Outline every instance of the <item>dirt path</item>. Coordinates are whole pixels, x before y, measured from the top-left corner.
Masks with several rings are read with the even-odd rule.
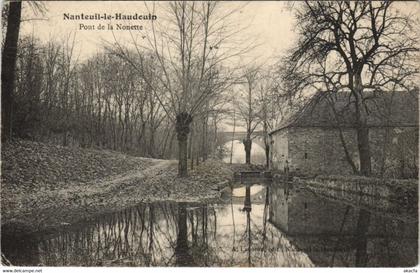
[[[98,183],[95,181],[88,183],[91,186],[87,187],[83,184],[75,185],[65,189],[61,189],[57,191],[51,191],[47,194],[53,198],[63,196],[63,198],[71,198],[72,196],[82,198],[86,203],[90,199],[98,196],[112,194],[117,194],[124,190],[124,192],[133,190],[139,186],[146,178],[156,178],[157,176],[162,174],[176,164],[176,161],[162,160],[155,160],[156,164],[142,171],[137,171],[131,172],[121,175],[114,176],[103,180]],[[142,201],[140,197],[138,202]]]

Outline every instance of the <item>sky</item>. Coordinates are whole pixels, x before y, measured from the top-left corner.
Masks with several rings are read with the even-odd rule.
[[[101,50],[104,41],[111,42],[115,41],[112,31],[90,30],[79,30],[79,24],[83,23],[87,25],[92,24],[97,25],[101,23],[105,24],[110,22],[105,20],[97,21],[74,21],[64,20],[64,13],[76,14],[85,13],[83,14],[106,13],[113,14],[119,12],[127,14],[137,13],[142,14],[148,14],[149,12],[143,1],[82,1],[53,1],[45,3],[46,13],[42,15],[34,15],[27,3],[23,15],[27,20],[22,23],[22,34],[33,34],[43,40],[55,39],[59,41],[66,38],[69,34],[75,35],[77,49],[81,59],[85,59]],[[292,13],[287,7],[287,2],[275,2],[269,1],[247,2],[236,1],[238,2],[221,2],[222,7],[228,10],[233,9],[238,10],[231,16],[231,22],[244,29],[241,34],[254,40],[259,46],[252,51],[247,57],[264,63],[276,56],[282,55],[288,47],[292,46],[295,36],[293,29],[294,22]],[[113,32],[118,41],[127,41],[131,39],[128,31]],[[156,13],[159,21],[165,15],[159,7],[167,3],[159,3]],[[146,32],[150,28],[148,23],[142,23]],[[150,8],[151,4],[146,2]]]
[[[129,31],[87,30],[80,30],[80,24],[97,26],[99,24],[117,23],[112,21],[102,20],[97,21],[85,20],[64,20],[64,13],[73,14],[89,14],[102,13],[113,14],[117,13],[130,14],[148,14],[152,6],[151,2],[134,1],[79,1],[52,1],[44,2],[46,10],[45,14],[35,14],[28,4],[24,4],[23,21],[21,28],[21,35],[33,35],[44,41],[55,40],[60,43],[73,36],[75,40],[75,54],[80,62],[101,51],[106,43],[114,43],[117,39],[118,43],[130,43],[132,38]],[[261,64],[268,65],[277,61],[279,56],[283,55],[288,48],[292,46],[296,36],[294,29],[294,18],[287,2],[260,1],[255,2],[234,1],[236,2],[221,2],[220,7],[223,11],[235,10],[228,21],[234,29],[241,29],[241,38],[259,45],[235,62]],[[163,9],[167,2],[157,3],[155,13],[158,17],[159,23],[165,22],[165,14]],[[143,32],[150,30],[151,26],[148,21],[139,22],[144,28]],[[220,125],[227,131],[233,130],[231,125],[224,123]],[[238,126],[237,131],[246,130]]]
[[[103,50],[104,44],[116,42],[126,43],[131,41],[130,31],[84,30],[79,29],[81,23],[88,25],[92,24],[96,26],[100,24],[107,25],[110,21],[103,20],[97,21],[73,20],[75,21],[64,20],[64,13],[77,15],[82,13],[87,14],[103,13],[112,14],[118,13],[129,14],[148,14],[152,2],[142,1],[49,1],[45,2],[46,12],[42,14],[34,14],[32,9],[25,2],[23,16],[24,20],[21,26],[21,35],[34,35],[42,41],[55,40],[59,42],[67,39],[69,35],[75,39],[75,53],[80,62]],[[229,21],[233,28],[242,28],[241,37],[259,45],[237,61],[248,63],[263,64],[263,68],[277,61],[296,41],[295,23],[293,12],[290,8],[290,1],[241,1],[225,2],[221,1],[220,5],[223,10],[235,10]],[[420,6],[419,1],[413,2],[399,2],[395,4],[403,13],[410,12],[420,15]],[[165,23],[165,14],[163,9],[168,2],[158,2],[155,13],[158,17],[159,23]],[[152,28],[148,21],[139,21],[145,29],[139,32],[139,37]],[[232,130],[232,126],[223,122],[224,130],[228,131]],[[115,20],[110,23],[116,24]],[[238,127],[239,131],[244,130]]]

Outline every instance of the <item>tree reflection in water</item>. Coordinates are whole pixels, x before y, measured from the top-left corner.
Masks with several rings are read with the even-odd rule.
[[[251,257],[251,249],[252,239],[251,226],[251,222],[250,213],[252,209],[251,201],[250,188],[252,188],[248,185],[247,187],[246,185],[246,194],[244,202],[244,206],[243,211],[245,211],[246,215],[246,231],[248,246],[248,266],[252,266]]]
[[[178,232],[175,249],[176,265],[183,266],[190,266],[194,265],[193,258],[189,252],[188,240],[187,219],[187,212],[186,207],[188,206],[184,203],[178,203]]]
[[[52,266],[62,265],[107,266],[291,266],[405,266],[414,265],[417,261],[417,223],[407,224],[397,220],[379,216],[366,210],[338,202],[329,201],[305,190],[297,190],[287,184],[274,184],[269,187],[254,187],[262,191],[254,193],[252,185],[244,186],[245,196],[232,198],[225,203],[213,204],[173,203],[173,202],[145,204],[116,213],[101,216],[89,223],[82,223],[53,234],[47,234],[31,239],[31,248],[10,239],[2,248],[12,262],[17,265],[36,265],[40,264]]]
[[[370,212],[364,209],[360,209],[357,223],[355,239],[355,245],[356,250],[355,259],[355,266],[358,267],[366,267],[368,263],[367,242],[367,233],[369,228],[370,222]]]

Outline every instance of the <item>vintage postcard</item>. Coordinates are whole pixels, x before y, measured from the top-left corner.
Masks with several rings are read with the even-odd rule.
[[[420,1],[5,1],[2,6],[1,107],[1,272],[52,272],[77,267],[120,270],[169,267],[252,268],[270,267],[277,270],[301,267],[357,268],[373,270],[392,268],[397,272],[418,272],[418,218],[420,42]]]

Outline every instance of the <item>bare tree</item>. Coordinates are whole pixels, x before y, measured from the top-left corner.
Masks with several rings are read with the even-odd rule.
[[[409,90],[412,77],[417,71],[417,67],[413,60],[412,55],[418,51],[416,38],[413,34],[413,22],[409,15],[403,15],[395,9],[392,1],[339,1],[323,1],[313,2],[307,1],[296,7],[297,28],[299,35],[297,45],[285,59],[284,75],[283,79],[291,92],[306,92],[310,89],[325,92],[332,92],[349,91],[354,101],[352,107],[354,108],[360,166],[360,175],[371,176],[371,153],[369,145],[369,129],[367,121],[370,110],[366,102],[369,98],[368,91],[388,91],[391,84],[396,84],[400,90]],[[404,67],[404,73],[399,73],[395,70],[400,67]]]
[[[44,68],[41,49],[37,46],[35,36],[30,36],[20,40],[19,45],[19,58],[17,58],[16,73],[16,80],[14,94],[14,104],[19,106],[13,112],[12,122],[14,129],[14,134],[29,138],[33,138],[39,129],[37,128],[40,124],[41,96],[43,81],[42,77]]]
[[[245,69],[243,76],[243,83],[244,89],[240,90],[238,95],[235,100],[235,104],[239,112],[239,118],[241,122],[245,126],[246,130],[246,136],[243,140],[244,147],[245,151],[245,164],[251,164],[252,135],[257,127],[260,123],[260,119],[258,118],[259,110],[256,106],[257,100],[257,85],[260,79],[260,72],[258,68],[254,67],[250,67]]]
[[[261,76],[256,87],[256,95],[257,100],[253,107],[258,108],[257,116],[262,126],[263,140],[266,159],[266,167],[269,168],[270,166],[270,145],[269,132],[274,129],[276,125],[276,121],[280,115],[278,109],[284,106],[278,103],[277,104],[278,95],[275,81],[272,75],[269,72],[265,71],[261,73]]]
[[[21,11],[22,1],[17,1],[15,2],[10,2],[9,7],[9,11],[7,19],[7,28],[5,42],[2,54],[2,70],[1,74],[2,88],[2,94],[1,98],[2,102],[2,138],[5,139],[10,138],[12,133],[11,126],[13,95],[15,76],[16,58],[21,16]]]
[[[145,37],[149,45],[143,48],[133,36],[133,43],[140,57],[140,62],[134,62],[125,49],[118,43],[112,50],[131,64],[143,77],[150,89],[156,96],[167,115],[173,120],[178,140],[178,174],[183,177],[187,175],[188,138],[194,118],[202,115],[204,111],[209,111],[209,98],[225,90],[231,81],[232,74],[222,66],[225,61],[249,50],[249,48],[239,49],[228,46],[230,41],[241,29],[233,29],[225,22],[234,11],[223,12],[218,3],[209,1],[199,2],[176,1],[165,5],[166,9],[165,18],[161,18],[159,22],[153,22],[151,26],[151,33]],[[145,50],[151,52],[157,60],[157,69],[162,70],[162,77],[157,78],[159,83],[163,88],[164,92],[160,93],[149,77],[144,73],[145,65],[143,58]],[[153,4],[153,13],[157,5]]]
[[[1,99],[2,117],[1,121],[2,129],[2,141],[12,137],[12,122],[11,124],[13,107],[13,94],[15,83],[15,74],[17,51],[21,19],[22,7],[22,2],[18,0],[19,1],[10,1],[8,9],[7,20],[7,26],[4,44],[2,50],[2,61],[1,78],[2,86]],[[35,12],[44,12],[44,6],[42,3],[30,2],[30,5]]]

